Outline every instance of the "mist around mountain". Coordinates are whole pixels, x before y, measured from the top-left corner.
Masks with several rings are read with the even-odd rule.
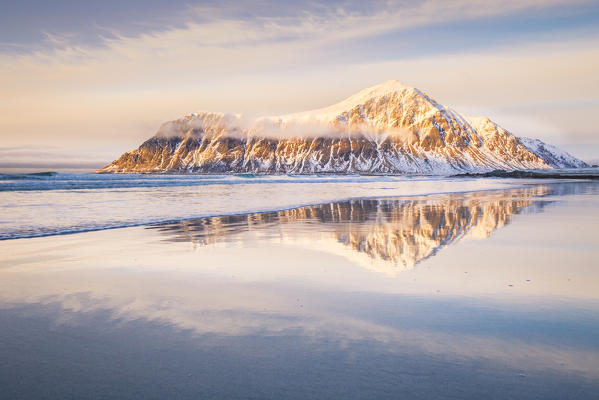
[[[136,149],[127,153],[98,171],[103,173],[160,172],[293,174],[333,173],[338,174],[437,174],[442,175],[467,172],[486,172],[498,169],[510,170],[588,167],[586,163],[555,147],[539,140],[517,137],[486,117],[468,118],[451,109],[440,104],[424,92],[396,81],[389,81],[382,84],[367,88],[341,102],[326,108],[281,116],[250,119],[241,115],[206,112],[194,113],[162,125],[156,134]]]

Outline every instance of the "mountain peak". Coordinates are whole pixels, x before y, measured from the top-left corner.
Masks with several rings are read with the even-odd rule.
[[[406,85],[397,80],[390,80],[380,84],[368,87],[356,93],[340,103],[339,104],[351,103],[354,104],[360,104],[373,98],[380,97],[405,91],[407,90],[412,91],[416,91],[416,89]]]
[[[322,122],[329,122],[336,119],[340,115],[356,107],[364,104],[373,99],[394,95],[404,92],[416,95],[422,97],[427,97],[421,92],[415,88],[408,86],[397,80],[388,80],[388,81],[363,89],[340,102],[324,108],[297,113],[290,114],[277,118],[283,121],[300,120],[314,120]]]
[[[392,92],[400,91],[406,89],[414,89],[414,88],[404,84],[398,80],[389,80],[380,84],[372,86],[368,88],[361,90],[363,91],[367,91],[369,90],[373,92],[387,93]]]
[[[539,141],[518,138],[488,119],[476,118],[471,120],[438,103],[422,91],[395,80],[391,80],[364,89],[338,103],[328,107],[306,112],[248,120],[239,115],[208,113],[195,114],[164,124],[156,135],[145,142],[137,149],[123,155],[100,172],[188,171],[210,173],[370,173],[395,174],[448,174],[467,171],[478,171],[575,167],[586,164],[557,149]]]

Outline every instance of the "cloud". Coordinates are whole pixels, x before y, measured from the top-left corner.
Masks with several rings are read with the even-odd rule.
[[[509,97],[507,88],[513,88],[512,100],[534,102],[546,95],[557,97],[552,85],[564,91],[561,96],[578,96],[596,86],[596,82],[584,85],[583,78],[596,64],[597,41],[591,34],[548,45],[536,43],[470,52],[454,50],[444,53],[432,51],[430,55],[408,55],[392,50],[381,49],[391,60],[381,62],[359,53],[364,40],[395,32],[407,32],[416,27],[433,27],[449,23],[466,24],[477,19],[544,11],[553,7],[572,7],[572,1],[507,1],[499,3],[477,0],[431,0],[424,2],[377,1],[365,7],[358,2],[338,2],[330,6],[311,2],[301,8],[265,3],[239,8],[191,7],[178,14],[176,21],[159,30],[154,26],[143,34],[125,34],[115,28],[103,28],[100,44],[81,43],[72,34],[46,32],[44,46],[27,52],[7,52],[0,54],[0,83],[4,103],[0,113],[0,134],[8,145],[57,142],[77,146],[117,143],[123,148],[131,148],[153,133],[161,122],[201,109],[265,115],[299,111],[331,104],[364,87],[390,79],[398,79],[427,90],[440,101],[457,108],[462,104],[504,104]],[[422,48],[435,44],[435,37],[421,41]],[[590,2],[576,1],[580,5]]]
[[[78,151],[74,152],[70,149],[66,149],[52,146],[48,146],[26,145],[28,146],[0,147],[0,169],[6,172],[26,170],[29,171],[37,171],[45,169],[62,170],[81,170],[92,171],[107,164],[107,160],[111,160],[111,154],[96,151]]]
[[[183,85],[182,78],[188,79],[191,84],[213,77],[255,72],[275,71],[296,65],[321,64],[337,44],[418,26],[437,25],[453,21],[463,22],[473,19],[539,9],[573,3],[560,0],[539,1],[535,0],[519,1],[510,0],[499,3],[477,0],[431,0],[424,2],[376,1],[369,11],[360,10],[355,2],[342,2],[333,7],[315,6],[282,15],[270,16],[255,15],[251,18],[227,15],[213,7],[192,7],[183,26],[150,31],[133,36],[127,36],[114,29],[102,39],[101,45],[89,45],[78,43],[72,34],[44,32],[46,47],[24,54],[6,53],[0,57],[0,82],[6,95],[16,96],[53,90],[61,93],[86,89],[101,90],[118,87],[124,88],[144,86],[148,88]]]
[[[524,11],[541,10],[564,5],[573,6],[589,3],[589,0],[535,0],[492,2],[484,0],[429,0],[424,2],[380,1],[370,2],[367,10],[359,7],[360,3],[351,1],[338,3],[331,6],[314,3],[301,9],[293,8],[282,15],[267,15],[261,6],[249,18],[245,15],[251,8],[236,13],[213,7],[189,7],[186,13],[175,18],[181,21],[160,30],[154,26],[147,32],[129,36],[114,28],[98,27],[103,33],[101,46],[88,46],[77,42],[76,34],[61,32],[43,32],[45,48],[34,48],[30,54],[9,54],[2,58],[11,62],[18,60],[24,63],[37,62],[81,62],[83,54],[91,60],[98,60],[112,52],[133,58],[146,54],[156,59],[157,53],[147,54],[148,50],[160,51],[166,54],[176,54],[193,49],[203,49],[257,47],[267,44],[311,41],[315,44],[333,43],[337,41],[380,34],[391,31],[429,25],[437,25],[453,21],[462,22],[479,18],[507,15]]]

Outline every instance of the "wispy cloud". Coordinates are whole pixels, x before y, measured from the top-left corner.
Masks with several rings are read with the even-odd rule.
[[[87,167],[91,168],[101,166],[111,159],[112,154],[101,151],[94,151],[90,150],[74,152],[70,149],[66,149],[58,146],[47,146],[27,145],[25,146],[0,147],[0,167],[5,168],[14,168],[48,166],[54,165],[62,168],[73,167],[82,168]]]
[[[133,35],[128,35],[115,28],[97,25],[102,46],[88,46],[81,42],[76,33],[43,31],[45,45],[41,48],[35,46],[29,54],[9,54],[10,61],[68,61],[75,55],[72,61],[80,61],[79,54],[102,55],[101,49],[106,48],[117,51],[137,49],[167,51],[176,54],[181,49],[252,47],[274,42],[309,41],[332,43],[336,41],[381,34],[388,32],[420,26],[435,25],[456,21],[463,22],[479,18],[507,15],[524,11],[533,12],[563,5],[573,6],[592,3],[588,0],[508,0],[500,2],[491,2],[484,0],[434,0],[411,2],[390,0],[369,2],[369,8],[360,7],[360,2],[346,1],[329,6],[317,3],[309,3],[305,7],[282,8],[286,11],[278,16],[263,12],[265,7],[257,7],[253,11],[251,5],[245,5],[246,13],[234,8],[219,8],[207,6],[189,6],[184,13],[174,14],[172,24],[165,23],[162,29],[153,24],[148,27],[148,31]],[[252,9],[252,15],[246,15]]]
[[[77,88],[93,86],[106,87],[107,81],[119,84],[150,81],[155,84],[159,80],[169,84],[173,76],[197,77],[206,74],[220,75],[269,69],[278,69],[284,66],[322,62],[328,52],[340,43],[418,26],[437,25],[454,21],[464,22],[473,19],[548,8],[565,4],[572,5],[573,1],[555,0],[536,0],[492,2],[480,0],[431,0],[422,2],[378,1],[371,4],[368,11],[361,10],[356,2],[343,2],[330,7],[316,5],[277,16],[252,15],[252,18],[228,15],[213,7],[194,7],[185,14],[186,21],[182,27],[154,30],[129,37],[115,29],[109,30],[109,34],[101,37],[101,45],[79,44],[74,34],[44,32],[46,46],[25,54],[5,54],[0,57],[0,70],[4,79],[0,78],[4,89],[19,93],[24,87],[31,90],[54,84],[62,90],[69,90],[70,83]],[[574,3],[589,3],[583,0],[574,0]]]
[[[580,97],[581,80],[574,73],[588,74],[588,67],[596,66],[598,42],[596,32],[584,33],[561,42],[507,43],[484,51],[461,49],[458,41],[447,49],[439,48],[434,33],[429,37],[409,36],[414,29],[426,29],[434,32],[437,27],[452,24],[462,27],[481,20],[556,11],[563,12],[592,4],[583,0],[508,0],[500,2],[477,0],[430,0],[425,2],[377,1],[364,5],[356,0],[328,3],[309,2],[300,7],[282,2],[241,4],[224,8],[214,6],[188,7],[166,19],[160,28],[154,23],[136,33],[109,26],[97,26],[98,40],[90,42],[73,33],[45,31],[43,43],[30,49],[0,53],[0,84],[4,106],[0,110],[0,132],[7,145],[41,141],[47,143],[57,141],[80,147],[88,143],[119,143],[126,148],[152,133],[161,121],[202,109],[221,111],[258,113],[289,112],[325,105],[368,85],[395,78],[431,91],[452,106],[478,101],[482,105],[501,102],[496,93],[505,93],[505,86],[514,88],[513,97],[528,96],[527,102],[534,102],[551,90],[541,86],[553,83],[563,91],[562,96]],[[391,35],[392,44],[406,38],[419,44],[421,53],[410,54],[397,47],[387,48],[376,38]],[[373,41],[386,60],[375,60],[360,52]],[[599,86],[591,75],[585,87],[592,88]],[[517,91],[517,85],[528,84],[528,91]],[[545,61],[539,70],[538,58]],[[485,70],[491,79],[484,81]]]

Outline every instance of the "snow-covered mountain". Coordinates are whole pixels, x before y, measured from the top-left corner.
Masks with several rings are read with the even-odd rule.
[[[552,145],[545,143],[538,139],[534,139],[522,137],[519,137],[520,142],[554,168],[580,168],[589,167],[588,164],[574,157],[568,153]]]
[[[440,104],[418,89],[406,86],[397,81],[389,81],[382,84],[365,89],[337,104],[321,109],[275,117],[249,119],[237,114],[227,114],[206,112],[196,113],[163,124],[155,135],[136,149],[125,154],[97,172],[162,172],[235,173],[362,173],[389,174],[448,174],[462,172],[482,172],[498,169],[508,170],[586,167],[585,163],[554,147],[537,140],[516,137],[487,118],[467,118]]]

